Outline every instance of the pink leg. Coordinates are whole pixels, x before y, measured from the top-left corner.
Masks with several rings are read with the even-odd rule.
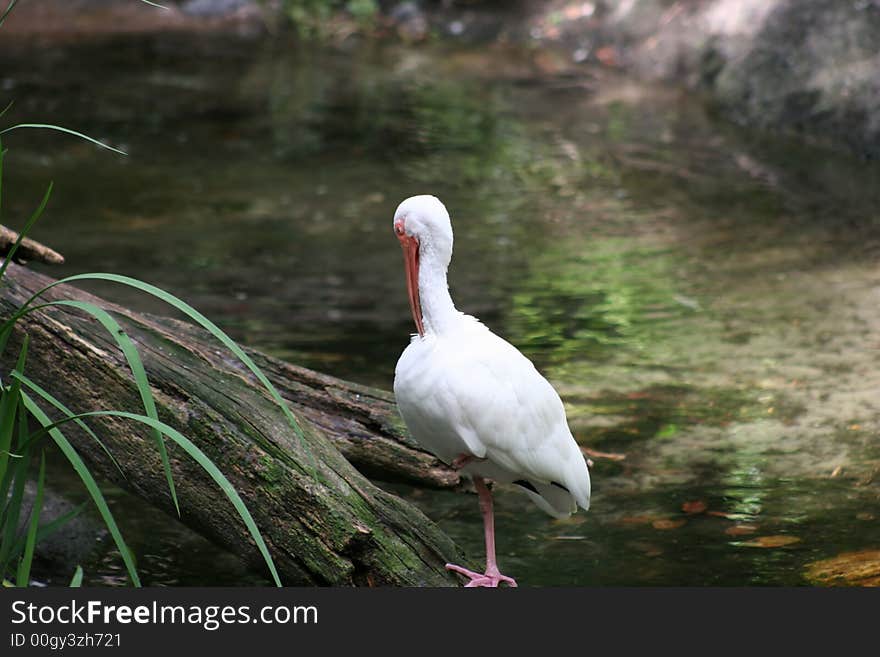
[[[491,494],[482,477],[474,475],[473,479],[479,498],[479,502],[484,524],[487,561],[486,572],[482,574],[474,572],[454,564],[446,564],[446,568],[467,577],[470,581],[464,586],[468,587],[498,587],[501,581],[515,588],[517,584],[514,579],[501,574],[497,566],[495,550],[494,523],[493,505]]]

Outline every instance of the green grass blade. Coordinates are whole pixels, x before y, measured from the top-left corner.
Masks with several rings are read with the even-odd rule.
[[[125,156],[127,153],[121,150],[112,147],[82,133],[60,126],[49,124],[44,124],[22,123],[0,130],[0,135],[19,129],[45,129],[58,131],[78,137],[94,144],[98,146]]]
[[[0,112],[0,118],[2,118],[14,104],[14,100],[13,100],[8,103],[8,105],[1,111]]]
[[[86,502],[76,507],[45,524],[40,526],[38,530],[37,537],[38,541],[52,535],[66,524],[81,514],[86,507]]]
[[[64,526],[68,522],[77,516],[84,510],[86,503],[83,504],[39,527],[37,532],[36,539],[37,543],[46,538],[52,535]],[[11,556],[15,556],[21,553],[24,548],[25,537],[21,536],[11,550]]]
[[[22,374],[15,372],[11,375],[20,379],[24,386],[28,388],[67,416],[72,417],[75,415],[69,408],[43,388]],[[80,419],[75,419],[75,423],[93,439],[102,449],[120,473],[123,478],[127,478],[113,455],[105,445],[89,426]]]
[[[41,460],[37,483],[37,487],[35,500],[33,504],[24,551],[19,566],[17,574],[17,586],[22,587],[27,586],[30,580],[30,573],[39,524],[39,518],[43,502],[43,498],[45,474],[45,453],[41,454]]]
[[[83,571],[82,567],[78,565],[72,578],[69,585],[72,588],[76,588],[81,587],[83,579]]]
[[[18,409],[21,385],[21,381],[13,380],[5,391],[0,402],[0,481],[4,478],[6,472],[12,444],[12,438],[15,431],[15,420]],[[25,335],[15,369],[19,372],[23,372],[28,348],[29,336]]]
[[[0,481],[0,500],[5,501],[5,504],[0,503],[0,527],[4,526],[3,522],[7,509],[8,501],[10,497],[10,487],[13,485],[14,477],[17,471],[15,467],[7,467],[7,470]],[[10,393],[0,388],[0,407],[2,407],[2,398]],[[19,450],[23,449],[19,446]],[[21,421],[19,425],[21,428]]]
[[[145,4],[150,5],[157,8],[165,10],[168,10],[168,7],[158,4],[149,0],[140,0]]]
[[[55,426],[51,420],[26,392],[21,392],[26,409],[44,428],[49,434],[80,477],[96,506],[116,545],[121,555],[131,581],[134,586],[140,587],[140,581],[132,555],[123,538],[116,522],[94,478],[77,452],[59,429]]]
[[[10,560],[15,554],[14,546],[16,541],[16,537],[23,500],[24,491],[30,464],[30,453],[26,452],[15,464],[12,469],[14,473],[14,482],[12,488],[12,493],[6,501],[0,524],[2,528],[2,539],[0,539],[0,571],[5,572]]]
[[[156,405],[143,364],[138,352],[131,339],[114,318],[106,311],[91,303],[74,300],[60,300],[51,302],[50,305],[73,307],[94,316],[115,340],[126,358],[142,401],[146,415],[158,421]],[[166,479],[173,502],[179,517],[180,511],[177,496],[167,452],[161,432],[153,429],[153,436],[156,442],[161,458]]]
[[[130,277],[107,273],[89,273],[75,275],[58,280],[32,295],[15,315],[8,321],[14,321],[27,312],[29,304],[50,289],[58,285],[83,280],[101,280],[119,283],[139,290],[158,298],[184,314],[210,333],[245,365],[261,383],[281,409],[311,460],[312,466],[310,474],[313,478],[317,478],[317,467],[312,453],[308,448],[303,431],[287,404],[275,387],[244,351],[219,327],[191,306],[173,295],[157,287]]]
[[[125,418],[143,423],[160,431],[180,446],[189,456],[195,460],[218,485],[233,505],[237,512],[244,522],[263,557],[277,586],[282,586],[275,566],[264,540],[249,511],[238,493],[226,477],[202,450],[177,430],[162,422],[146,416],[122,411],[94,411],[80,414],[78,418],[105,416]],[[73,420],[73,418],[66,418],[53,424],[44,424],[44,430],[56,430],[57,426]]]
[[[11,462],[4,478],[3,485],[4,495],[1,499],[5,502],[2,514],[0,514],[0,526],[4,531],[3,539],[0,543],[0,563],[6,563],[8,542],[12,537],[4,535],[6,530],[14,532],[18,525],[18,518],[28,470],[30,466],[30,451],[28,447],[28,426],[26,413],[19,398],[18,411],[18,445],[16,450],[19,454],[10,454],[10,457],[15,457],[15,461]],[[12,483],[12,493],[8,492],[8,485]]]
[[[2,220],[2,189],[3,167],[3,162],[6,152],[2,146],[2,140],[0,140],[0,220]],[[11,101],[0,115],[1,118],[3,114],[5,114],[12,105]],[[0,353],[2,353],[1,349]]]
[[[11,262],[15,253],[18,249],[25,236],[42,214],[48,202],[52,192],[54,182],[50,182],[46,192],[40,204],[28,220],[24,227],[21,231],[18,238],[5,257],[2,266],[0,266],[0,279],[1,281],[10,262]],[[3,349],[0,349],[1,354]]]
[[[0,525],[3,529],[0,541],[0,573],[6,573],[10,562],[20,554],[24,543],[24,537],[16,539],[24,491],[30,465],[30,452],[26,445],[30,442],[28,438],[28,426],[26,413],[20,400],[18,415],[18,451],[22,453],[13,466],[6,473],[14,477],[13,491],[9,495],[2,498],[7,502],[0,517]]]
[[[8,339],[11,334],[13,324],[5,324],[0,327],[0,357],[5,351],[5,349],[8,342]],[[2,387],[2,381],[0,381],[0,387]],[[2,284],[1,280],[0,284]]]
[[[2,474],[0,474],[0,481],[4,481],[8,483],[7,472],[8,462],[12,446],[12,438],[14,434],[14,421],[17,404],[14,400],[15,396],[10,388],[4,388],[0,397],[0,462],[2,462]]]
[[[12,10],[17,4],[18,0],[10,0],[10,1],[6,8],[0,16],[0,25],[1,27]]]
[[[10,488],[14,480],[15,468],[8,468],[2,480],[0,480],[0,499],[8,501],[10,494]],[[5,505],[0,505],[0,526],[4,525],[2,519],[6,509]]]

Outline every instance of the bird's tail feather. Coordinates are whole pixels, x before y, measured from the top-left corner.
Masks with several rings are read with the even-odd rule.
[[[557,519],[563,519],[568,517],[577,510],[577,504],[571,493],[564,489],[551,484],[529,481],[527,486],[515,482],[532,500],[540,509]]]

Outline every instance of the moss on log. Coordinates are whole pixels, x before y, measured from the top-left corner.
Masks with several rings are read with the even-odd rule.
[[[306,440],[300,441],[266,391],[234,357],[203,331],[178,321],[135,313],[69,286],[57,286],[46,295],[46,299],[75,298],[96,303],[114,314],[137,345],[153,388],[160,419],[180,430],[213,460],[241,494],[263,534],[285,584],[330,585],[457,585],[456,579],[443,569],[446,561],[463,559],[459,548],[416,508],[373,485],[340,454],[339,447],[372,475],[444,487],[458,486],[457,475],[412,444],[401,428],[389,394],[353,385],[252,352],[256,361],[291,404],[303,428]],[[8,372],[24,330],[31,336],[26,374],[77,412],[105,409],[143,411],[124,358],[110,335],[86,316],[70,307],[53,307],[31,313],[21,321],[2,364]],[[122,467],[124,479],[101,450],[87,436],[65,429],[78,450],[100,474],[174,515],[173,507],[155,444],[144,428],[113,417],[91,423]],[[184,524],[244,557],[257,568],[265,567],[240,518],[210,478],[180,450],[169,442],[169,452]],[[50,283],[52,279],[12,264],[0,289],[0,318],[8,317],[30,294]]]

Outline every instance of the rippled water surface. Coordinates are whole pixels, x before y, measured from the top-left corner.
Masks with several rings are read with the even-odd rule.
[[[64,136],[21,132],[8,137],[6,208],[22,217],[37,202],[50,179],[57,191],[35,236],[59,248],[68,260],[51,274],[110,271],[141,277],[187,299],[242,341],[283,358],[363,383],[390,389],[394,365],[411,329],[400,254],[389,227],[397,202],[413,193],[436,193],[451,211],[457,238],[450,283],[459,308],[478,316],[530,356],[564,396],[574,435],[595,461],[593,509],[562,523],[548,518],[513,491],[497,495],[499,559],[504,570],[529,585],[802,584],[810,563],[842,553],[880,548],[880,447],[877,440],[880,336],[878,168],[815,147],[745,135],[712,117],[697,99],[572,65],[547,53],[364,44],[334,49],[223,37],[162,37],[40,47],[4,45],[1,87],[16,99],[11,121],[61,122],[129,151],[125,159]],[[113,501],[122,510],[147,584],[260,582],[231,557],[120,493]],[[474,496],[398,488],[474,555],[482,554],[482,530]],[[92,582],[123,582],[112,552],[86,565]],[[96,291],[145,311],[168,312],[143,298],[105,287]]]

